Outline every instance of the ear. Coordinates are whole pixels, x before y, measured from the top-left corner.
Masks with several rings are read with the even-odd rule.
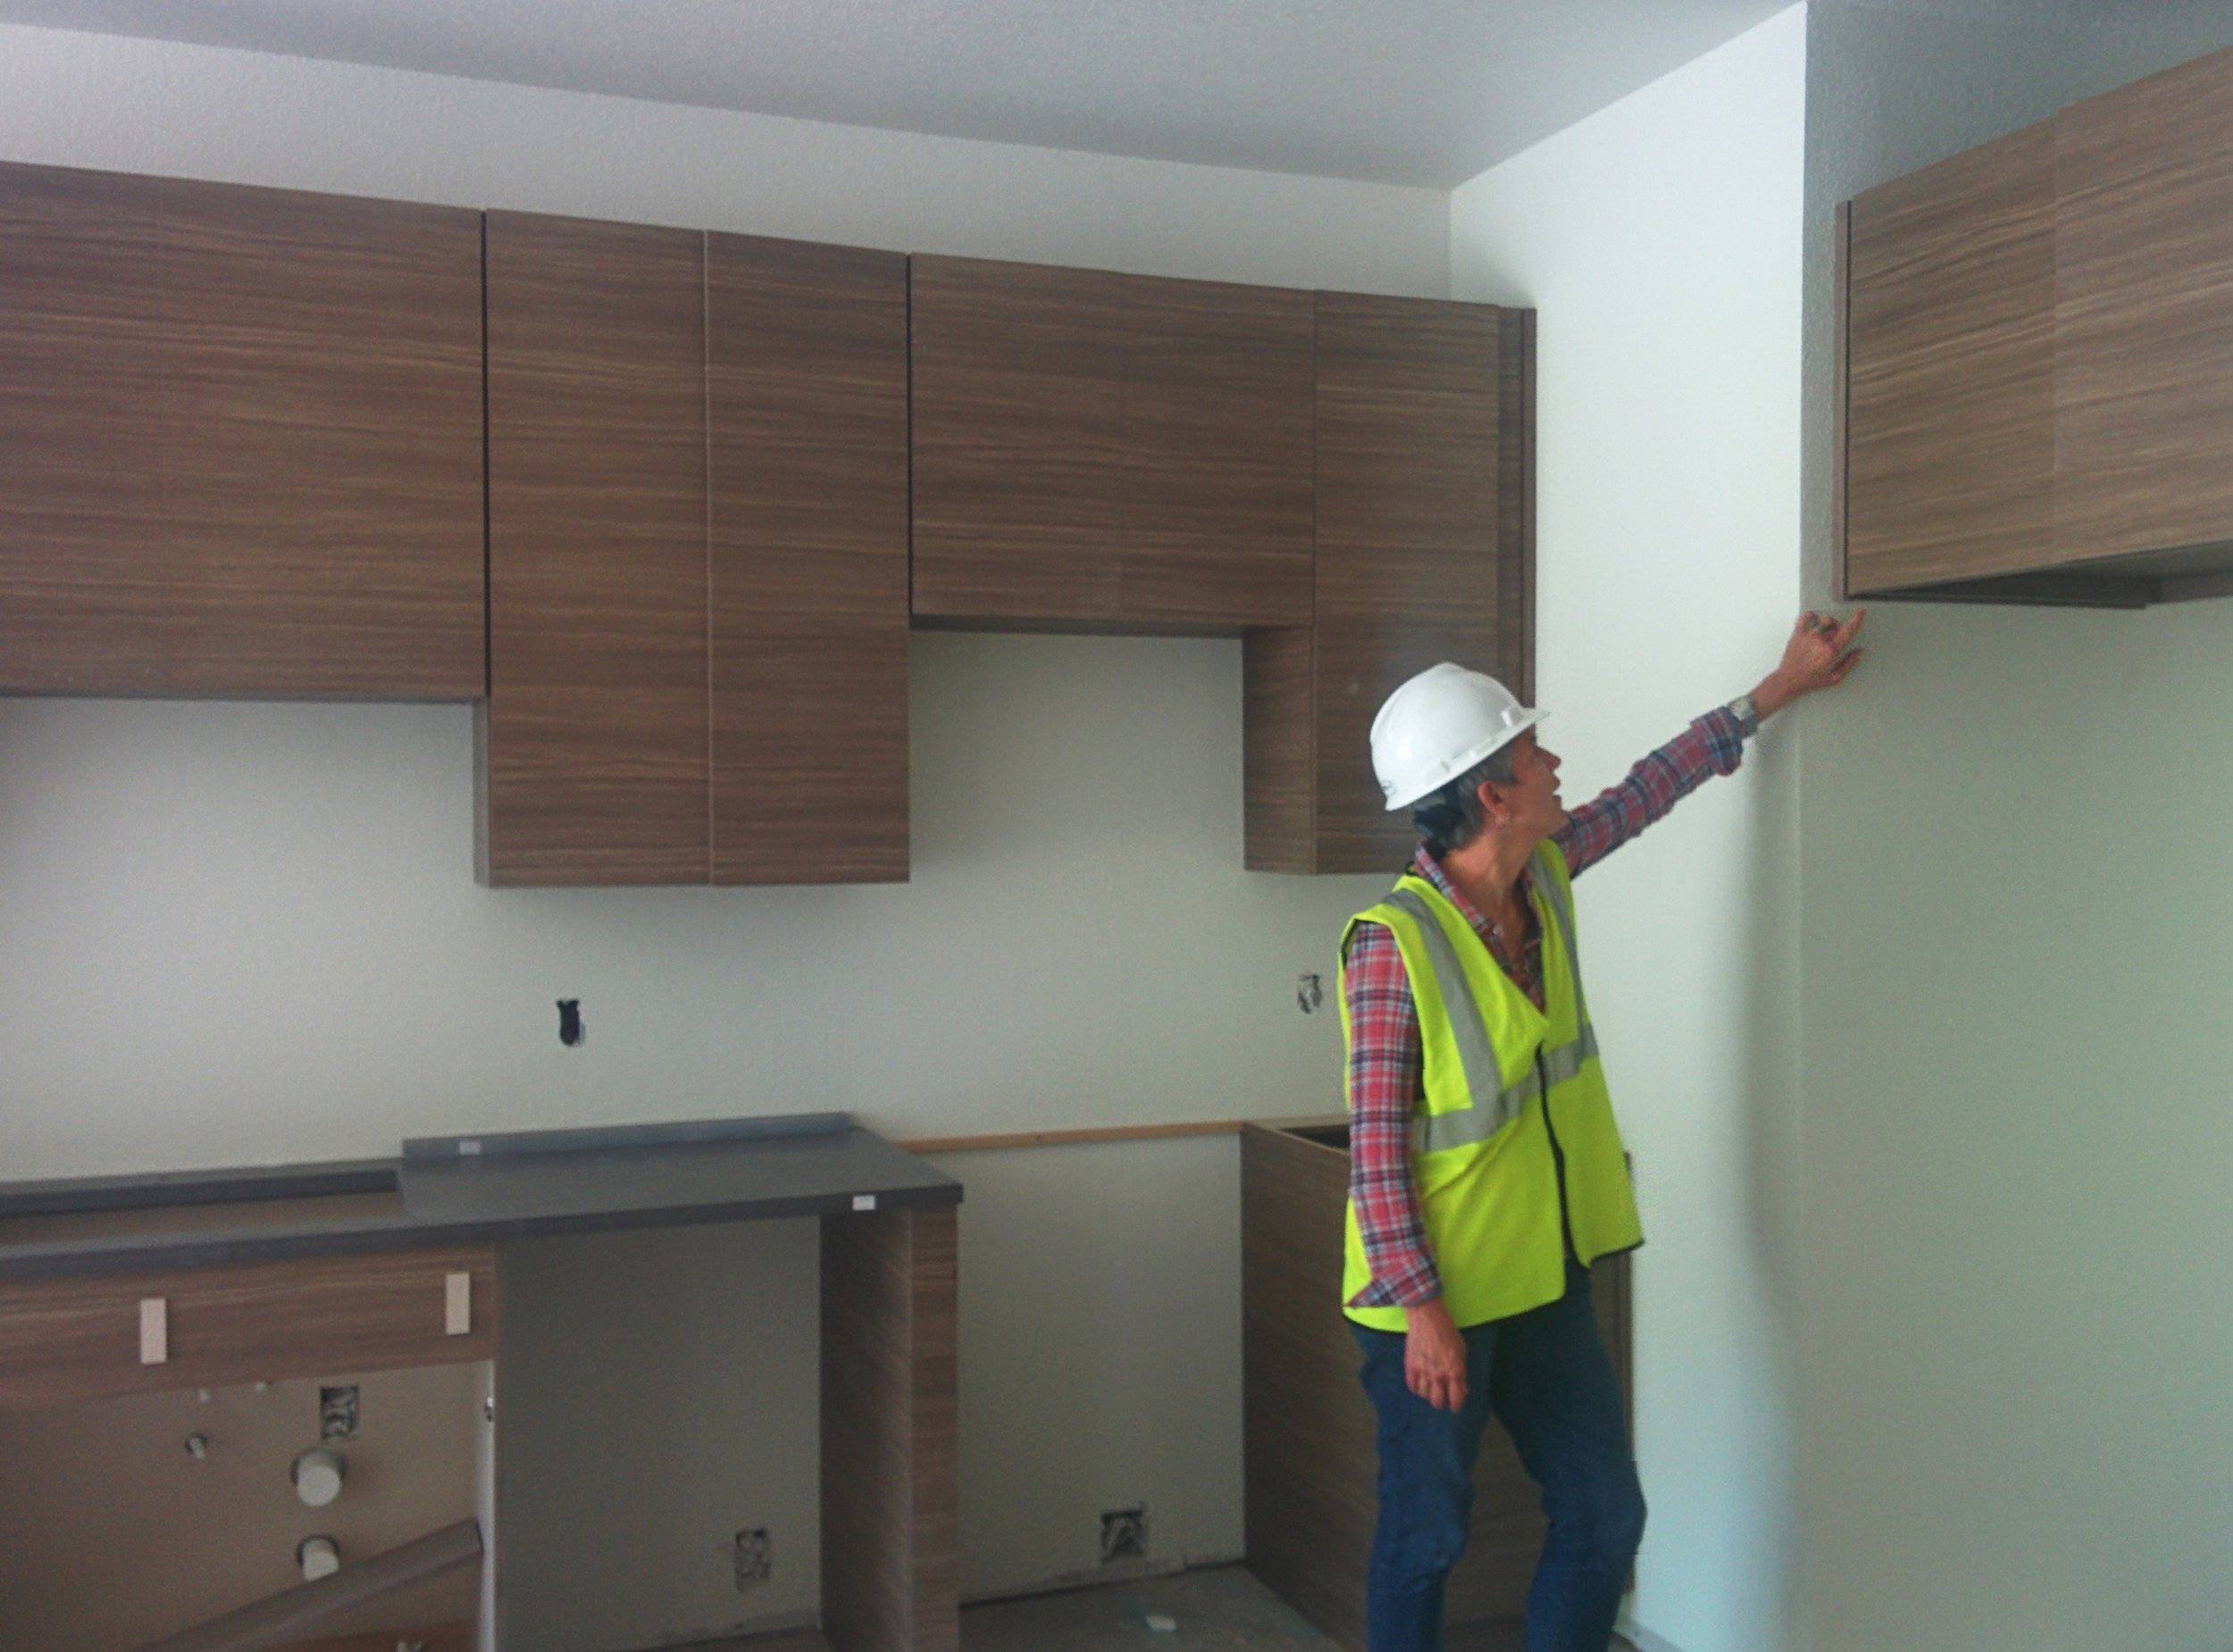
[[[1484,780],[1479,783],[1476,789],[1476,797],[1489,823],[1493,826],[1501,826],[1510,819],[1510,812],[1495,782]]]

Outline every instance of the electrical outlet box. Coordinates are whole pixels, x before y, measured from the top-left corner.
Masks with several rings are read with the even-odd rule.
[[[1142,1505],[1123,1509],[1105,1511],[1101,1514],[1100,1559],[1103,1564],[1143,1559],[1147,1556],[1147,1513]]]
[[[320,1440],[325,1443],[354,1440],[357,1438],[361,1421],[359,1386],[325,1386],[319,1389]]]
[[[743,1528],[735,1532],[732,1546],[732,1563],[735,1589],[741,1593],[768,1581],[772,1574],[772,1556],[768,1528]]]

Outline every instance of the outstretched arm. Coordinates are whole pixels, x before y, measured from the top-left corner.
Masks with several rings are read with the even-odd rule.
[[[1569,813],[1568,825],[1554,837],[1575,876],[1667,814],[1679,799],[1716,774],[1730,774],[1741,764],[1743,742],[1760,723],[1801,697],[1844,681],[1864,652],[1851,647],[1865,615],[1858,611],[1844,622],[1811,611],[1801,615],[1777,666],[1747,697],[1698,718],[1683,733],[1635,764],[1621,782]]]

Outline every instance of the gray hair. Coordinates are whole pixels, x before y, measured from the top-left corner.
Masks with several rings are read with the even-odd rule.
[[[1413,822],[1423,844],[1437,859],[1476,840],[1486,827],[1487,820],[1479,797],[1479,788],[1484,782],[1509,786],[1517,780],[1512,761],[1516,742],[1510,742],[1413,805]]]

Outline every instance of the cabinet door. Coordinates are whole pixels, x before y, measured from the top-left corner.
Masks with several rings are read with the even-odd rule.
[[[176,181],[166,185],[165,272],[159,324],[166,383],[171,572],[185,585],[170,693],[477,698],[485,684],[480,229],[478,213],[326,196]]]
[[[708,879],[707,495],[704,239],[699,233],[492,212],[488,217],[489,686],[481,720],[481,873],[496,884],[703,883]]]
[[[2053,554],[2056,562],[2208,546],[2233,541],[2233,52],[2221,52],[2065,109],[2054,122],[2055,230],[2053,374],[2056,454]]]
[[[1388,813],[1370,765],[1368,727],[1384,697],[1409,675],[1445,659],[1499,675],[1522,695],[1530,689],[1525,609],[1532,531],[1522,499],[1505,499],[1504,471],[1524,469],[1529,413],[1524,329],[1508,359],[1503,312],[1488,306],[1324,293],[1317,306],[1315,623],[1311,632],[1250,635],[1244,658],[1249,780],[1249,866],[1316,872],[1396,870],[1415,843],[1407,812]]]
[[[1125,442],[1130,480],[1121,580],[1122,617],[1144,627],[1222,630],[1310,622],[1313,529],[1313,301],[1309,292],[1135,277],[1124,284]]]
[[[719,883],[904,880],[908,872],[907,707],[908,491],[907,259],[898,254],[715,234],[707,242],[711,505],[713,880]]]
[[[163,396],[155,353],[162,238],[161,180],[38,167],[0,166],[0,688],[71,694],[162,692],[167,685],[176,608],[163,555]]]
[[[1114,622],[1120,611],[1120,562],[1125,544],[1123,277],[1101,272],[917,255],[912,261],[913,613],[924,618],[1016,624],[1089,625]]]
[[[1862,194],[1852,202],[1847,253],[1844,513],[1846,590],[1854,597],[2036,568],[2046,560],[2052,525],[2055,436],[2053,318],[2055,231],[2053,125],[2040,124]]]
[[[0,566],[1,688],[85,693],[428,698],[475,698],[483,689],[481,258],[479,214],[471,212],[232,186],[0,167]]]

